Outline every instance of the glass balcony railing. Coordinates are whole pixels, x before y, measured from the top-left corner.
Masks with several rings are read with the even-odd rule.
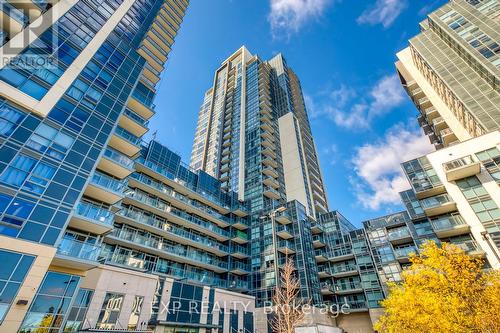
[[[163,231],[203,245],[228,253],[230,248],[226,245],[220,243],[214,239],[210,239],[210,238],[177,226],[169,223],[165,221],[157,219],[150,215],[147,215],[140,211],[129,208],[120,210],[118,213],[119,215],[130,218],[137,222],[155,227]]]
[[[435,196],[431,197],[420,200],[420,203],[423,209],[427,209],[436,208],[446,204],[454,202],[448,194],[443,194]]]
[[[334,285],[332,283],[328,283],[324,282],[325,283],[321,283],[321,289],[324,290],[334,291]]]
[[[295,244],[291,241],[286,240],[282,240],[278,242],[278,247],[281,248],[287,248],[293,250],[295,249]]]
[[[448,172],[449,171],[470,165],[475,163],[475,162],[469,154],[468,156],[467,156],[450,161],[443,164],[444,169]]]
[[[131,177],[149,186],[154,188],[163,193],[173,198],[183,202],[214,217],[215,218],[220,220],[225,223],[230,224],[234,221],[230,218],[225,216],[215,210],[200,202],[191,199],[175,191],[170,187],[164,184],[142,174],[133,173]]]
[[[409,257],[410,253],[417,253],[417,251],[415,247],[413,246],[409,246],[411,247],[396,248],[394,249],[395,257],[398,258],[405,258]]]
[[[141,140],[142,139],[136,136],[124,129],[118,126],[115,130],[115,134],[116,134],[128,142],[136,146],[140,146]]]
[[[100,251],[100,245],[84,242],[78,241],[72,238],[68,237],[64,237],[58,247],[57,253],[62,255],[90,261],[97,261],[98,256]]]
[[[161,210],[195,224],[220,235],[224,237],[229,237],[229,232],[217,226],[213,223],[194,216],[173,207],[158,199],[152,198],[140,192],[134,191],[128,191],[126,196],[142,202],[154,208]]]
[[[87,202],[82,201],[77,204],[75,214],[107,225],[112,226],[113,222],[114,216],[113,212],[105,208],[94,205]]]
[[[352,249],[351,248],[341,247],[339,248],[333,248],[332,251],[332,257],[338,257],[350,255],[353,255]]]
[[[312,236],[313,242],[319,242],[324,243],[324,239],[323,235],[319,234],[314,235]]]
[[[396,240],[411,237],[411,235],[408,229],[409,228],[404,227],[402,228],[400,228],[388,230],[388,239],[391,240]]]
[[[143,118],[136,113],[127,108],[124,112],[125,115],[140,125],[147,128],[149,121]]]
[[[96,171],[95,171],[92,177],[90,182],[95,185],[97,185],[118,193],[123,193],[123,191],[126,185],[126,181],[121,181],[106,175],[100,172]]]
[[[432,220],[430,221],[432,226],[435,231],[440,231],[445,230],[452,229],[457,226],[461,226],[466,225],[465,221],[461,215],[451,215]]]
[[[294,234],[292,225],[290,224],[285,224],[287,225],[282,224],[278,224],[276,227],[276,231],[279,233],[284,232],[288,233],[292,235]]]
[[[460,248],[465,252],[468,253],[474,252],[481,251],[481,249],[477,243],[473,240],[471,239],[466,241],[454,242],[452,240],[451,244],[452,244],[459,247]]]
[[[248,235],[247,233],[240,230],[233,230],[232,235],[231,233],[232,238],[240,238],[246,240],[248,240]]]
[[[104,156],[115,162],[128,169],[133,170],[134,162],[134,161],[125,155],[120,153],[117,151],[109,147],[108,146],[104,152]]]
[[[320,272],[331,273],[331,267],[330,269],[329,265],[318,265],[318,272]]]
[[[228,287],[229,284],[227,280],[213,276],[207,271],[200,273],[190,270],[186,270],[176,267],[174,267],[159,259],[157,263],[146,261],[143,259],[137,258],[122,254],[117,253],[113,253],[106,260],[107,263],[125,266],[129,268],[142,270],[154,273],[158,273],[168,275],[180,279],[202,283],[209,286]]]
[[[242,262],[234,261],[230,264],[231,269],[236,270],[249,271],[249,265]]]
[[[149,248],[162,251],[168,254],[182,257],[198,263],[206,264],[218,267],[223,269],[227,269],[227,262],[218,259],[217,257],[204,252],[176,244],[176,245],[166,243],[155,238],[145,236],[134,231],[123,229],[115,229],[112,233],[115,237],[148,247]]]
[[[335,289],[335,291],[342,291],[346,292],[354,290],[362,289],[361,283],[359,282],[348,282],[346,283],[335,283],[334,287]]]
[[[231,247],[231,252],[234,253],[239,253],[247,255],[251,254],[248,248],[240,245],[238,244],[233,244]]]
[[[135,161],[140,163],[148,168],[161,175],[173,181],[174,181],[198,194],[223,208],[230,210],[231,208],[229,205],[218,197],[212,194],[197,188],[185,182],[177,177],[177,175],[158,165],[149,161],[144,160],[143,158],[140,158]]]
[[[350,301],[348,300],[344,302],[340,305],[345,304],[347,304],[348,305],[350,309],[367,309],[368,307],[366,301]]]
[[[356,265],[336,265],[332,266],[332,273],[337,274],[354,271],[357,271],[357,269]]]

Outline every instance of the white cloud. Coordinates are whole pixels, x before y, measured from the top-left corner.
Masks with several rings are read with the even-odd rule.
[[[401,124],[397,124],[387,131],[384,138],[374,143],[369,143],[355,149],[355,154],[351,161],[356,175],[350,179],[351,184],[359,202],[363,207],[375,210],[379,209],[383,204],[394,205],[400,203],[399,191],[400,192],[410,187],[400,166],[401,163],[424,155],[434,150],[428,139],[419,129],[409,128]]]
[[[389,27],[397,18],[407,6],[407,0],[377,0],[375,4],[364,10],[362,14],[358,17],[357,22],[360,24],[367,24],[371,25],[382,24],[384,28]]]
[[[359,93],[355,90],[343,85],[338,89],[333,91],[328,94],[328,99],[323,105],[319,105],[308,95],[305,96],[306,106],[309,114],[312,119],[317,118],[322,116],[326,116],[332,120],[339,126],[351,129],[364,129],[369,127],[372,120],[377,117],[386,114],[404,102],[404,93],[397,75],[383,76],[374,86],[369,89],[369,93]],[[359,101],[353,104],[354,99],[365,94],[367,95]]]
[[[268,16],[268,20],[271,26],[271,31],[274,37],[284,34],[289,37],[290,35],[299,31],[302,26],[312,19],[318,18],[333,0],[270,0],[270,12]]]

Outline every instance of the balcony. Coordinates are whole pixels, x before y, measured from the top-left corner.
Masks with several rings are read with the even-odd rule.
[[[140,116],[145,119],[150,119],[155,113],[155,112],[152,107],[149,106],[141,102],[138,97],[132,95],[129,99],[127,103],[127,107],[131,110],[138,114]],[[147,64],[145,68],[148,68]],[[148,67],[151,68],[151,66]]]
[[[439,117],[439,113],[437,111],[434,107],[430,107],[430,108],[425,109],[425,115],[428,121],[431,122],[432,122],[432,120],[438,117]]]
[[[268,166],[267,166],[263,168],[262,172],[266,175],[274,178],[278,178],[279,175],[278,174],[275,168]]]
[[[248,206],[244,203],[238,200],[233,200],[231,207],[231,212],[239,217],[244,217],[248,216],[249,212],[249,210]],[[250,222],[246,221],[246,225],[249,225],[249,223]]]
[[[443,118],[441,116],[434,119],[433,119],[432,123],[432,127],[433,127],[435,132],[438,133],[448,127],[448,126]]]
[[[288,239],[293,238],[293,229],[291,225],[288,225],[278,224],[276,228],[276,233],[280,238],[284,239]]]
[[[417,253],[417,249],[413,246],[405,246],[407,247],[395,248],[394,249],[394,253],[397,260],[401,263],[407,263],[409,262],[409,258],[411,253],[415,254]]]
[[[74,228],[100,235],[111,231],[113,228],[114,213],[107,209],[81,200],[76,206],[75,213],[70,219],[69,226]]]
[[[426,215],[429,217],[440,215],[442,215],[453,212],[457,210],[456,204],[451,198],[448,194],[442,194],[436,196],[420,200],[421,207],[422,207]]]
[[[116,127],[116,129],[113,134],[109,142],[110,146],[119,151],[130,157],[136,155],[140,150],[141,139],[124,129],[120,127]]]
[[[448,181],[452,181],[472,176],[481,173],[481,164],[478,162],[473,160],[471,155],[468,155],[442,164]]]
[[[249,273],[249,268],[248,264],[241,262],[236,261],[232,261],[230,265],[230,272],[234,274],[241,275],[245,275]]]
[[[65,235],[58,247],[56,255],[52,262],[53,265],[82,271],[86,271],[97,266],[98,264],[97,259],[100,252],[100,244],[96,244],[79,241]]]
[[[368,311],[369,308],[367,302],[365,301],[351,301],[347,300],[341,304],[340,305],[340,306],[344,305],[344,304],[348,306],[348,309],[349,313],[360,312]]]
[[[340,295],[358,293],[364,292],[360,282],[348,282],[346,283],[336,283],[334,289],[335,287],[335,294]]]
[[[457,246],[462,249],[465,253],[471,256],[478,257],[485,257],[486,254],[484,250],[482,250],[480,246],[475,242],[476,241],[471,239],[465,241],[457,242],[451,241],[451,244]]]
[[[333,295],[335,290],[334,285],[330,283],[328,283],[324,282],[326,283],[321,283],[321,294],[324,295]]]
[[[144,135],[148,130],[148,121],[136,113],[127,108],[119,118],[119,126],[125,129],[134,135],[140,137]]]
[[[264,177],[263,182],[266,185],[270,187],[275,189],[279,188],[279,184],[277,180],[275,178],[267,176],[268,177]]]
[[[0,8],[0,23],[5,31],[12,37],[18,33],[21,32],[24,27],[28,22],[28,19],[23,12],[13,6],[7,1],[2,1]]]
[[[316,248],[320,248],[326,246],[324,238],[322,234],[317,234],[312,236],[313,243],[313,247]]]
[[[447,192],[444,186],[440,181],[431,181],[428,177],[424,176],[425,177],[414,177],[411,181],[412,188],[414,189],[416,197],[419,199],[422,199]]]
[[[99,161],[97,168],[109,174],[111,174],[118,178],[123,179],[130,175],[134,170],[134,161],[127,156],[110,147],[107,147],[102,157]]]
[[[214,223],[197,217],[175,208],[157,199],[148,196],[140,192],[134,191],[130,191],[124,199],[124,203],[128,204],[130,203],[142,209],[154,212],[154,213],[172,221],[173,222],[182,226],[197,230],[213,237],[219,240],[223,241],[227,240],[230,236],[229,232],[219,227]]]
[[[446,128],[442,130],[441,129],[440,134],[441,142],[445,145],[443,146],[448,146],[457,141],[458,140],[454,132],[449,128]]]
[[[348,264],[346,265],[333,265],[332,268],[332,276],[336,278],[339,278],[352,276],[359,275],[358,270],[356,265],[352,265]]]
[[[291,217],[289,216],[288,212],[284,211],[276,214],[275,220],[279,223],[284,225],[292,223]]]
[[[231,239],[235,242],[240,244],[244,244],[248,242],[248,235],[247,233],[240,230],[233,230],[233,232],[231,236]]]
[[[227,255],[229,252],[229,247],[223,244],[214,237],[207,236],[205,232],[198,230],[194,232],[188,228],[184,228],[168,222],[143,213],[142,211],[129,208],[120,210],[116,215],[114,219],[118,222],[159,235],[167,239],[183,244],[198,248],[215,254],[221,256]]]
[[[322,263],[328,261],[328,259],[325,252],[326,252],[324,248],[314,249],[315,259],[317,263]]]
[[[274,137],[273,137],[272,133],[271,133],[267,131],[261,131],[261,138],[265,139],[263,140],[274,141]]]
[[[292,241],[286,240],[282,240],[278,242],[278,251],[286,255],[294,254],[295,252],[295,245]]]
[[[247,219],[238,217],[233,218],[234,221],[232,225],[235,228],[241,230],[245,230],[249,228],[250,224],[250,223]]]
[[[321,264],[323,265],[318,265],[318,274],[320,278],[326,278],[331,277],[331,270],[328,264]]]
[[[156,238],[151,238],[146,235],[138,233],[138,230],[114,229],[112,234],[106,237],[106,243],[119,245],[120,244],[133,249],[153,254],[163,258],[178,262],[185,263],[212,270],[219,273],[227,272],[227,262],[221,259],[217,256],[204,251],[181,245],[161,241]]]
[[[248,248],[237,244],[233,244],[231,247],[231,256],[232,256],[239,259],[244,259],[249,257],[250,256],[250,252]]]
[[[271,199],[279,199],[280,197],[280,196],[279,192],[272,188],[268,186],[264,186],[263,191],[263,195]]]
[[[412,241],[412,237],[408,228],[405,226],[406,227],[401,227],[393,229],[388,229],[387,232],[389,241],[394,245],[407,243]]]
[[[273,168],[277,168],[278,166],[278,165],[275,159],[269,157],[265,157],[267,158],[262,159],[262,164],[266,166],[269,166]]]
[[[329,258],[330,262],[337,262],[344,261],[352,259],[354,259],[354,255],[351,248],[337,248],[332,250],[332,254]]]
[[[451,237],[470,233],[470,227],[465,221],[461,215],[456,214],[447,216],[439,217],[430,221],[430,222],[435,233],[439,238]]]
[[[124,194],[123,192],[127,182],[118,180],[109,176],[98,171],[95,171],[88,185],[85,189],[85,195],[102,202],[112,205],[119,201],[123,198]]]
[[[276,159],[277,156],[273,148],[267,148],[262,151],[262,153],[263,155],[271,158]]]
[[[324,231],[322,225],[321,225],[317,222],[313,222],[311,226],[311,231],[313,235],[315,234],[322,233]]]
[[[427,97],[422,97],[418,99],[417,98],[417,103],[420,109],[425,109],[433,106]],[[420,94],[423,95],[423,94],[424,93]]]

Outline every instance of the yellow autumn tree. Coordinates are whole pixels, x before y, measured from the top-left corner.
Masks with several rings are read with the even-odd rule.
[[[480,259],[469,256],[461,249],[455,245],[443,244],[441,248],[432,240],[423,245],[419,256],[411,256],[412,265],[402,273],[402,283],[389,283],[389,297],[381,303],[384,309],[384,313],[374,327],[377,331],[385,333],[426,333],[430,332],[449,333],[500,333],[500,274],[498,270],[483,271],[484,262]]]

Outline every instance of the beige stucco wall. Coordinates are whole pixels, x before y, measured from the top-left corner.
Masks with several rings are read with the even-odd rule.
[[[107,292],[115,292],[125,295],[121,310],[116,327],[117,328],[126,328],[130,317],[135,296],[143,296],[144,300],[139,319],[139,323],[149,320],[151,312],[151,306],[157,285],[158,278],[157,276],[106,265],[102,265],[89,271],[79,287],[83,288],[94,289],[94,294],[86,318],[87,320],[82,328],[94,327],[98,319],[100,310]]]
[[[360,312],[358,313],[344,314],[338,315],[337,322],[338,326],[348,333],[372,333],[374,332],[369,312]]]
[[[481,151],[494,147],[500,147],[500,131],[495,131],[476,138],[465,141],[459,144],[442,149],[427,155],[427,157],[440,179],[445,186],[446,190],[456,204],[458,210],[464,219],[470,226],[472,235],[481,247],[486,253],[487,258],[493,268],[500,268],[500,263],[490,246],[483,238],[481,234],[485,229],[479,220],[466,199],[454,181],[448,182],[446,178],[446,174],[443,167],[443,163],[447,162],[469,155],[477,161],[477,159],[474,154]],[[482,166],[480,174],[476,175],[485,189],[498,206],[500,208],[500,188],[485,168]]]
[[[56,248],[49,246],[22,240],[8,237],[0,236],[0,242],[2,249],[9,250],[15,252],[36,256],[31,268],[26,276],[24,281],[18,292],[18,293],[0,326],[0,332],[17,332],[27,312],[35,294],[39,287],[45,275],[56,252]],[[28,300],[28,305],[17,305],[17,300]]]
[[[283,168],[284,172],[285,188],[287,201],[298,200],[306,209],[308,214],[310,214],[307,202],[307,198],[306,185],[304,181],[304,176],[300,160],[301,156],[299,148],[300,143],[297,139],[295,127],[294,117],[293,113],[288,113],[278,119]]]

